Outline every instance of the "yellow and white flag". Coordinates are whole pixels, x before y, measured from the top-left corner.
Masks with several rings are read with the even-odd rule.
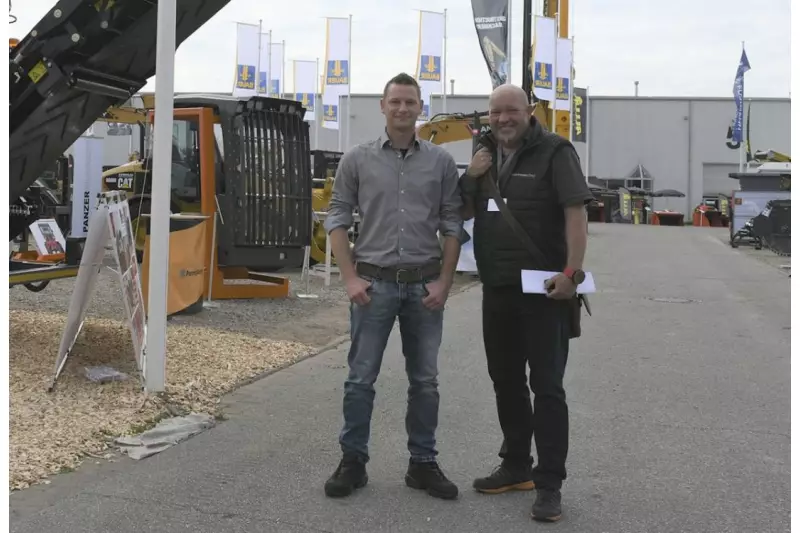
[[[444,52],[445,22],[445,14],[420,10],[419,34],[416,77],[421,89],[422,99],[422,112],[418,120],[418,124],[429,120],[431,116],[431,94],[442,94],[444,87]]]
[[[326,33],[327,37],[324,67],[325,71],[322,102],[323,108],[323,128],[340,130],[341,119],[339,108],[340,96],[347,96],[350,92],[350,76],[351,72],[350,49],[350,36],[351,30],[349,18],[326,18],[327,29]]]
[[[557,42],[556,71],[556,100],[555,109],[561,111],[570,111],[572,74],[573,58],[573,43],[572,39],[559,38]]]
[[[535,96],[543,101],[554,102],[554,64],[556,60],[556,22],[554,18],[535,16],[534,52],[532,62],[533,86]]]
[[[272,69],[270,53],[269,54],[272,42],[272,31],[261,34],[260,49],[260,54],[259,58],[261,67],[260,66],[259,85],[259,95],[267,96],[268,92],[267,88],[268,88],[267,82],[270,78],[270,73]]]
[[[277,43],[273,42],[271,45],[270,62],[271,62],[270,77],[271,82],[270,87],[270,96],[279,97],[285,92],[284,72],[285,58],[285,43],[281,42]]]
[[[317,92],[316,84],[318,79],[318,66],[316,61],[311,61],[293,60],[293,77],[294,99],[302,104],[306,109],[305,120],[311,121],[315,121],[315,107]]]
[[[259,25],[248,24],[244,23],[237,23],[237,49],[235,65],[236,65],[235,79],[233,91],[233,96],[252,96],[256,95],[257,83],[257,75],[259,60],[259,37],[260,29]]]

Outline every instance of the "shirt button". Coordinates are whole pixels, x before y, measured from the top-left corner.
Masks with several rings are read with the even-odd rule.
[[[401,209],[401,212],[405,212],[405,209]]]
[[[405,191],[403,190],[399,191],[402,193],[400,194],[404,194]]]

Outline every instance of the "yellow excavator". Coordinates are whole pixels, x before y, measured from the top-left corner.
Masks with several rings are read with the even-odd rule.
[[[472,139],[487,131],[489,127],[488,112],[476,112],[469,114],[461,113],[439,114],[434,116],[427,122],[418,127],[418,136],[435,144],[441,144]],[[534,106],[532,114],[544,127],[566,138],[570,138],[570,111],[556,110],[554,125],[553,114],[550,102],[536,99],[532,91],[532,72],[536,43],[534,38],[529,53],[524,54],[525,71],[522,84]],[[569,16],[569,0],[543,0],[543,16],[551,18],[557,18],[558,36],[562,38],[568,38]],[[530,1],[526,1],[525,17],[526,25],[531,18],[529,5]],[[574,80],[574,70],[572,71],[570,83]],[[526,33],[531,34],[529,28]]]

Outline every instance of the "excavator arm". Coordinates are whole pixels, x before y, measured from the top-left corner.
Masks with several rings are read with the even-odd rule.
[[[9,194],[12,202],[23,195],[29,186],[50,166],[96,121],[115,114],[114,108],[123,104],[142,88],[155,73],[156,49],[157,2],[152,0],[59,0],[23,39],[10,48],[9,169]],[[226,5],[231,0],[177,0],[176,48]]]

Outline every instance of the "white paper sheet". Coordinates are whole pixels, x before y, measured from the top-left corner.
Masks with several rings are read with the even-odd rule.
[[[488,201],[487,208],[487,212],[499,212],[499,208],[495,201],[495,200],[490,198]],[[506,201],[505,198],[504,201]]]
[[[558,272],[539,271],[531,270],[521,270],[521,280],[523,293],[536,294],[546,294],[545,281],[558,274]],[[577,287],[578,294],[590,294],[596,292],[595,283],[591,272],[585,272],[586,276],[584,282]]]

